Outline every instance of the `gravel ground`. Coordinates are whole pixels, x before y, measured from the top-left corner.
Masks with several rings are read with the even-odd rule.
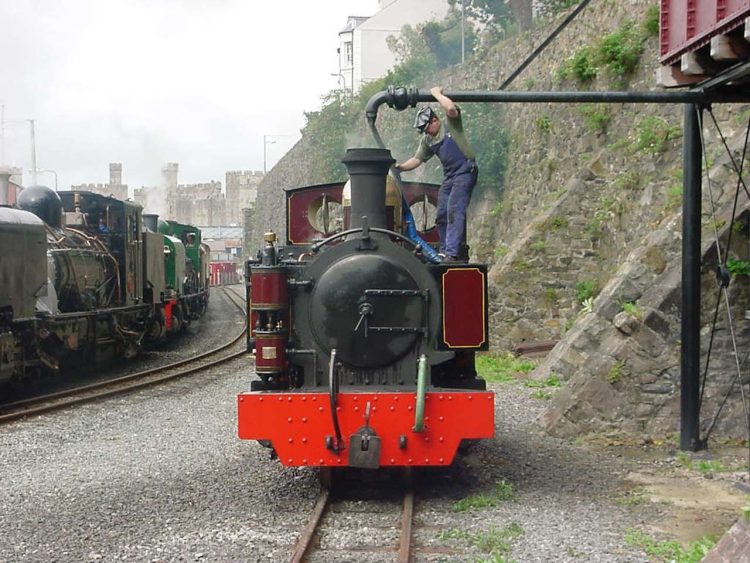
[[[200,376],[121,397],[0,427],[0,526],[0,561],[286,561],[318,493],[317,476],[311,469],[285,470],[261,446],[236,439],[235,395],[249,388],[252,362],[248,359],[231,362]],[[518,525],[506,557],[516,561],[649,561],[644,552],[626,545],[623,534],[634,528],[652,531],[650,525],[664,513],[664,505],[650,502],[634,506],[622,506],[631,472],[677,471],[662,459],[632,459],[621,452],[595,452],[541,434],[535,421],[545,404],[520,385],[497,386],[497,437],[478,444],[450,468],[418,473],[415,538],[420,551],[417,561],[493,560],[481,546],[472,545],[471,534]],[[492,498],[498,482],[509,483],[516,498],[466,512],[455,512],[456,501],[480,494]],[[205,322],[214,329],[236,320],[216,306]],[[389,535],[388,522],[376,517],[365,533]],[[385,550],[367,561],[394,561],[394,554]],[[340,561],[361,561],[360,555],[339,551]],[[333,533],[324,539],[328,546],[344,543]]]

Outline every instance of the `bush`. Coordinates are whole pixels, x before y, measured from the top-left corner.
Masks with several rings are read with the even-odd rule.
[[[604,37],[597,47],[597,54],[598,62],[608,70],[613,76],[621,78],[632,73],[637,67],[643,48],[643,38],[636,32],[633,22],[626,22],[618,31]]]
[[[576,284],[576,297],[579,303],[582,304],[588,299],[593,298],[598,288],[598,284],[596,280],[584,280]]]

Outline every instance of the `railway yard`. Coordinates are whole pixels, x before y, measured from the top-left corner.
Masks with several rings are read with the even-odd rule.
[[[250,360],[244,356],[172,382],[4,424],[0,432],[3,454],[0,464],[2,523],[0,561],[290,561],[322,489],[315,469],[282,467],[262,446],[236,438],[236,394],[249,387]],[[722,534],[736,518],[748,488],[746,471],[713,473],[691,470],[673,449],[607,442],[575,444],[541,434],[537,421],[545,403],[529,396],[529,388],[514,384],[496,384],[496,437],[473,446],[449,468],[416,470],[412,475],[414,507],[410,552],[412,561],[652,561],[638,537],[677,537],[688,542],[709,533]],[[404,475],[384,473],[370,479],[365,475],[335,475],[330,505],[313,533],[307,561],[395,561],[399,557]],[[238,333],[244,323],[233,302],[214,289],[211,309],[178,347],[139,363],[171,361],[214,346]],[[728,450],[722,462],[726,468],[743,466]]]

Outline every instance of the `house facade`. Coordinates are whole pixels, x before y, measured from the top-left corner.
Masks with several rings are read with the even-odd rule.
[[[363,85],[386,74],[397,62],[395,55],[388,47],[386,39],[390,36],[398,36],[405,25],[413,26],[432,20],[442,20],[448,12],[449,6],[447,0],[380,0],[378,12],[371,17],[349,16],[345,27],[339,32],[339,79],[341,88],[356,94]]]

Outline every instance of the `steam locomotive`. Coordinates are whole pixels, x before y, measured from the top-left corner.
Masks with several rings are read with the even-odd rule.
[[[84,191],[56,192],[44,186],[32,186],[21,190],[15,207],[0,206],[0,378],[0,384],[16,383],[40,372],[53,373],[78,365],[98,365],[114,358],[134,356],[144,346],[180,332],[189,322],[205,313],[208,301],[208,249],[201,241],[200,229],[170,221],[158,221],[157,215],[143,216],[140,205]]]
[[[403,205],[420,206],[422,211],[436,204],[438,186],[419,183],[404,183],[401,195],[388,172],[394,161],[386,149],[349,149],[344,159],[351,181],[287,190],[287,244],[277,244],[275,232],[265,234],[265,247],[246,266],[249,348],[255,355],[257,376],[248,392],[238,395],[238,437],[257,440],[273,449],[284,466],[299,466],[379,468],[385,466],[442,466],[451,464],[461,440],[491,437],[494,432],[494,395],[475,371],[474,353],[488,348],[486,265],[474,264],[431,264],[419,245],[404,234]],[[436,229],[422,222],[420,236],[428,242],[437,240]]]

